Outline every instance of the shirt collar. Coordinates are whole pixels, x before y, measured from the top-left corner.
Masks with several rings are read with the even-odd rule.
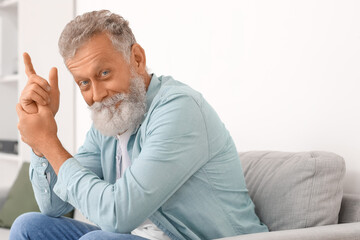
[[[149,109],[154,98],[157,94],[161,86],[161,82],[159,78],[154,74],[153,73],[148,88],[146,95],[146,111],[145,116],[146,116]]]
[[[128,141],[128,138],[132,135],[133,131],[131,128],[131,130],[129,129],[127,130],[121,134],[116,135],[117,140],[122,141],[120,140],[127,141]]]
[[[153,72],[146,94],[146,111],[144,115],[144,117],[142,121],[145,119],[148,113],[148,112],[153,100],[157,94],[161,86],[161,81]],[[136,126],[132,133],[133,134],[135,134],[138,130],[140,126],[142,123],[140,125]]]

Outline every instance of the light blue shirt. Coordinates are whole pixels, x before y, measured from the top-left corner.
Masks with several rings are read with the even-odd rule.
[[[107,137],[92,127],[87,134],[85,142],[74,157],[67,160],[61,167],[57,177],[46,159],[32,155],[30,175],[38,205],[43,213],[53,216],[60,216],[75,208],[79,209],[83,215],[106,231],[128,233],[137,227],[148,218],[172,239],[210,239],[251,233],[268,231],[267,227],[260,222],[254,211],[254,205],[248,194],[237,150],[230,135],[216,113],[200,94],[184,84],[170,77],[153,75],[147,93],[147,110],[142,123],[130,138],[127,147],[132,164],[124,173],[123,177],[116,181],[116,160],[117,138]]]

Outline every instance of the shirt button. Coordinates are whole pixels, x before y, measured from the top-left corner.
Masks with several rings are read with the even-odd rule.
[[[44,161],[42,164],[43,167],[46,167],[47,165]]]
[[[46,189],[44,189],[44,193],[47,193],[49,191]]]

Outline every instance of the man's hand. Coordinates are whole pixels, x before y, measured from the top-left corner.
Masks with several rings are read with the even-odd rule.
[[[18,128],[20,132],[22,141],[28,144],[29,146],[38,151],[45,153],[49,147],[49,143],[53,142],[57,140],[57,126],[52,112],[49,106],[38,105],[37,108],[38,109],[37,113],[28,113],[22,108],[21,104],[17,104],[16,108],[19,119]]]
[[[37,113],[28,113],[22,108],[21,104],[17,104],[16,108],[19,119],[18,128],[20,132],[22,141],[26,143],[31,147],[32,147],[35,153],[40,152],[48,159],[54,170],[56,174],[57,174],[61,166],[68,158],[72,157],[63,147],[60,141],[57,136],[57,127],[55,119],[52,111],[49,106],[38,105],[37,108],[38,109]]]
[[[37,75],[33,67],[30,56],[26,53],[24,53],[23,56],[25,67],[25,71],[28,78],[28,81],[24,89],[21,94],[19,103],[20,103],[23,110],[28,113],[34,113],[38,112],[38,106],[41,105],[49,105],[54,117],[59,109],[59,99],[60,95],[58,85],[58,76],[56,67],[51,69],[49,75],[49,80],[50,84],[43,78]]]
[[[25,71],[28,78],[27,84],[21,94],[19,102],[21,109],[27,113],[33,114],[38,112],[39,105],[46,106],[48,104],[54,117],[59,109],[59,99],[60,95],[58,85],[58,80],[57,69],[53,67],[50,71],[49,76],[50,85],[46,80],[41,77],[37,75],[32,64],[31,59],[28,53],[24,53],[23,58],[25,66]],[[44,156],[41,152],[29,144],[33,149],[34,152],[39,156]]]

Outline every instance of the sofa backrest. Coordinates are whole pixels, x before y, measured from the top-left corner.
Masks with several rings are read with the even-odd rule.
[[[271,231],[301,228],[332,224],[337,223],[343,192],[343,181],[345,173],[345,163],[343,158],[333,153],[327,152],[301,152],[297,153],[266,151],[252,151],[250,152],[239,153],[243,168],[247,186],[250,195],[255,205],[255,210],[261,221],[267,225]]]

